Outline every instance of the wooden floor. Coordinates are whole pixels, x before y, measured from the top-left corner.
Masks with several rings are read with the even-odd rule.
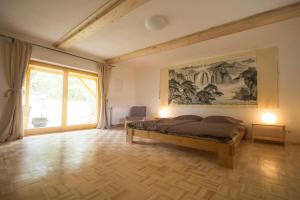
[[[101,199],[153,200],[182,199],[196,200],[205,199],[241,199],[245,200],[272,199],[300,199],[300,145],[289,145],[285,147],[277,145],[258,143],[242,142],[238,162],[238,167],[234,170],[219,167],[216,161],[217,157],[211,153],[140,139],[132,145],[125,143],[125,132],[121,130],[102,131],[98,130],[89,130],[87,131],[51,134],[27,137],[22,140],[0,145],[0,200],[7,200],[14,199],[31,200],[53,199],[58,200],[84,199],[88,200]]]

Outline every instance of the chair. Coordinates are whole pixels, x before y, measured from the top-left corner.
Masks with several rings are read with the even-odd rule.
[[[127,127],[127,123],[132,122],[145,120],[146,116],[146,107],[144,106],[134,106],[132,107],[131,108],[129,114],[130,115],[125,118],[125,128]]]

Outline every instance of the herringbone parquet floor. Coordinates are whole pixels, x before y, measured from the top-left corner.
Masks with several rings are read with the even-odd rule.
[[[91,200],[101,199],[148,200],[167,200],[234,199],[252,200],[263,199],[300,199],[300,145],[288,145],[284,147],[277,145],[258,143],[253,143],[244,141],[241,145],[238,166],[234,171],[217,166],[217,158],[214,154],[186,148],[140,139],[135,143],[131,145],[125,143],[125,132],[121,130],[88,130],[84,131],[43,135],[27,137],[22,140],[0,145],[0,200],[16,199],[29,200],[42,200],[46,199],[61,200],[74,200],[78,199]]]

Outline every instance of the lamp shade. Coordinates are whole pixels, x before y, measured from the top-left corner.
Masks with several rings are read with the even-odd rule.
[[[161,109],[159,112],[159,117],[161,118],[165,118],[169,117],[169,113],[168,110],[164,109]]]
[[[275,124],[277,120],[277,116],[273,113],[270,112],[266,112],[262,114],[261,117],[262,122],[266,124]]]

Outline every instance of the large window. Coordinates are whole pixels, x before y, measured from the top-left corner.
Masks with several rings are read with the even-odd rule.
[[[31,62],[26,75],[26,81],[24,91],[24,125],[26,133],[36,133],[85,128],[92,128],[96,126],[98,115],[98,82],[97,75],[93,74],[59,67],[37,62]]]
[[[68,80],[68,87],[67,110],[67,125],[90,124],[96,123],[97,117],[97,82],[95,79],[91,79],[91,77],[86,76],[79,73],[69,73]]]

